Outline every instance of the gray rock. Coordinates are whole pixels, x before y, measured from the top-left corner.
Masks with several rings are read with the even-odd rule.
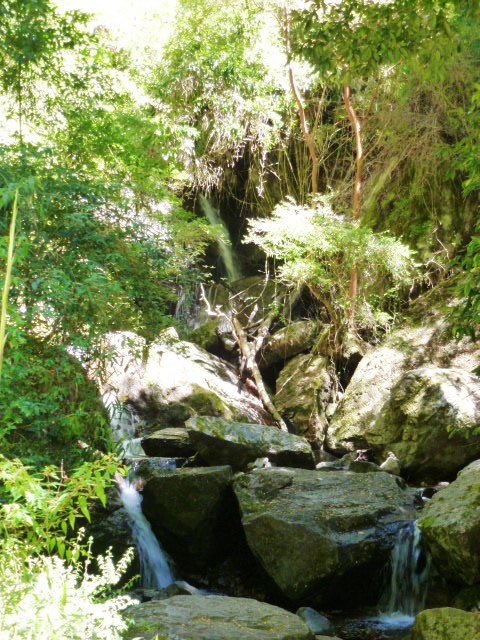
[[[229,464],[236,470],[244,469],[248,463],[260,458],[267,457],[272,463],[287,466],[306,468],[314,468],[313,454],[310,446],[305,439],[282,431],[275,427],[256,424],[229,422],[220,418],[202,416],[189,419],[186,424],[191,444],[200,454],[203,459],[211,464]]]
[[[401,469],[400,462],[396,456],[393,452],[388,452],[387,458],[383,461],[380,465],[381,470],[394,475],[400,475]]]
[[[129,608],[125,614],[133,619],[133,623],[124,636],[124,640],[152,640],[156,637],[167,640],[313,640],[313,635],[305,624],[298,616],[274,606],[251,599],[219,596],[176,596],[166,600],[146,603]]]
[[[112,354],[112,360],[106,364],[106,381],[102,391],[115,394],[120,401],[131,405],[145,422],[158,428],[179,427],[192,415],[207,415],[220,416],[227,419],[261,422],[267,417],[259,399],[240,385],[237,371],[226,362],[191,343],[179,340],[174,330],[170,330],[155,342],[147,346],[142,338],[130,333],[109,334],[105,339],[105,348]]]
[[[480,581],[480,459],[465,468],[451,484],[436,494],[419,515],[419,525],[438,569],[449,581],[465,585],[472,585]]]
[[[320,323],[310,320],[305,320],[291,323],[269,336],[265,341],[264,347],[261,353],[260,366],[266,367],[277,363],[284,362],[296,355],[309,351],[314,344],[317,336],[322,326]]]
[[[393,538],[387,534],[387,524],[405,518],[405,512],[413,509],[413,493],[401,489],[393,476],[382,472],[361,474],[339,471],[328,472],[271,468],[237,476],[234,482],[234,489],[240,505],[243,525],[249,547],[286,597],[297,602],[307,597],[321,606],[333,600],[337,606],[341,599],[353,602],[357,598],[376,598],[375,588],[366,590],[361,586],[366,579],[369,585],[381,583],[380,575],[388,560]]]
[[[411,640],[480,640],[480,614],[476,613],[470,613],[457,609],[446,607],[445,608],[431,609],[423,611],[417,615],[412,631]]]
[[[330,364],[329,360],[321,356],[301,355],[289,361],[279,374],[276,385],[275,405],[287,423],[292,425],[296,432],[307,437],[312,442],[323,443],[327,421],[325,413],[328,404],[334,399],[335,387],[333,379],[329,372]]]
[[[231,483],[231,467],[225,466],[203,468],[190,468],[167,472],[155,471],[146,479],[143,491],[143,510],[152,525],[154,531],[173,555],[200,566],[216,555],[222,539],[228,501],[229,487]]]
[[[296,611],[296,615],[300,617],[307,625],[312,632],[317,636],[324,636],[332,637],[335,633],[335,628],[329,620],[314,609],[310,607],[302,607]]]
[[[381,461],[390,451],[399,459],[402,472],[415,481],[434,481],[451,477],[463,466],[480,454],[480,436],[469,437],[469,446],[465,446],[465,437],[454,432],[458,429],[470,434],[480,423],[480,378],[460,369],[431,367],[422,367],[407,372],[389,390],[389,395],[371,423],[362,422],[351,416],[353,423],[347,428],[343,420],[339,423],[335,415],[331,425],[330,445],[338,451],[340,439],[343,445],[371,448]]]
[[[141,444],[143,449],[148,456],[188,458],[196,453],[195,448],[190,444],[187,430],[183,427],[171,427],[155,431],[141,440]]]

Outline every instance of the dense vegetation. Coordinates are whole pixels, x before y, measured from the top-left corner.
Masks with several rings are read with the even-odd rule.
[[[328,313],[339,349],[348,330],[368,336],[389,327],[411,296],[452,277],[458,301],[452,317],[454,334],[476,336],[480,318],[480,248],[478,208],[480,185],[480,64],[479,15],[475,3],[459,0],[377,0],[227,2],[223,0],[178,0],[174,21],[161,49],[148,46],[147,23],[131,49],[80,11],[62,11],[53,0],[3,0],[0,9],[0,283],[4,292],[5,340],[0,332],[0,492],[1,637],[45,638],[41,619],[33,615],[18,629],[12,612],[28,610],[27,599],[54,601],[58,594],[41,592],[40,581],[65,582],[71,590],[58,605],[67,627],[48,637],[115,638],[124,624],[115,616],[121,602],[105,599],[118,574],[108,558],[100,561],[100,575],[79,578],[88,547],[77,530],[80,517],[88,520],[91,501],[105,501],[105,492],[119,464],[110,444],[107,415],[81,363],[102,359],[102,337],[112,330],[132,330],[150,340],[172,323],[187,332],[180,319],[196,299],[198,284],[209,279],[208,250],[220,234],[198,215],[197,196],[203,192],[229,212],[228,224],[264,252],[285,284],[307,286],[318,313]],[[112,627],[103,629],[94,622],[111,610]],[[72,597],[91,603],[81,612],[69,608]],[[154,15],[149,34],[161,30],[161,16]]]

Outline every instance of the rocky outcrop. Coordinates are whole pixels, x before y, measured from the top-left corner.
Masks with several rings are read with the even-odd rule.
[[[449,581],[465,585],[472,585],[480,581],[480,459],[466,467],[451,484],[434,495],[430,503],[424,508],[419,517],[419,525],[438,569]]]
[[[447,608],[431,609],[423,611],[417,615],[412,631],[411,640],[480,640],[480,614],[467,612],[457,609],[445,607]]]
[[[127,403],[135,409],[145,422],[154,428],[179,427],[192,415],[205,415],[220,416],[227,419],[264,422],[265,412],[258,398],[242,387],[235,369],[219,358],[191,343],[179,340],[174,330],[169,330],[164,336],[148,346],[137,335],[128,333],[110,334],[106,338],[106,347],[110,347],[112,361],[107,364],[107,380],[103,387],[104,391],[113,392],[121,402]]]
[[[275,405],[286,422],[300,435],[304,435],[312,442],[322,444],[327,422],[325,412],[328,405],[335,397],[335,387],[333,378],[329,370],[329,362],[325,357],[308,355],[301,355],[290,360],[280,373],[276,385]]]
[[[313,453],[310,446],[305,439],[279,430],[275,427],[253,424],[229,422],[220,418],[206,417],[197,417],[188,419],[186,424],[191,445],[195,450],[199,452],[203,460],[210,464],[227,464],[238,470],[244,469],[249,462],[253,462],[258,458],[268,457],[270,462],[280,465],[312,469],[314,465]]]
[[[305,624],[298,616],[274,606],[251,599],[220,596],[196,596],[177,596],[161,601],[154,601],[131,607],[127,610],[126,615],[133,619],[133,623],[124,636],[124,640],[153,640],[158,637],[164,640],[248,640],[314,640],[314,636]]]
[[[227,466],[204,468],[187,468],[169,472],[153,471],[145,481],[143,492],[143,510],[157,536],[176,559],[184,560],[198,566],[203,564],[216,555],[228,540],[224,540],[226,523],[230,517],[228,500],[231,481],[231,468]]]
[[[196,450],[190,443],[187,431],[184,427],[172,427],[159,430],[154,432],[142,439],[141,444],[143,449],[148,456],[183,458],[187,458],[195,454]]]
[[[405,517],[405,513],[413,508],[413,494],[401,488],[395,477],[382,472],[361,474],[338,471],[326,472],[274,468],[259,470],[238,476],[234,482],[234,488],[240,507],[248,545],[283,594],[292,601],[322,605],[328,604],[354,606],[363,598],[374,603],[377,595],[372,585],[381,584],[380,574],[386,565],[393,542],[389,525]],[[366,581],[370,585],[367,591],[363,586]]]
[[[316,337],[321,329],[322,324],[311,320],[305,320],[291,323],[267,337],[263,348],[261,352],[260,367],[267,367],[279,363],[284,362],[296,355],[309,351],[314,345]]]
[[[434,327],[405,330],[365,356],[359,365],[329,425],[327,437],[327,446],[338,453],[371,447],[379,463],[391,452],[399,459],[402,473],[415,480],[439,480],[451,477],[464,465],[480,453],[480,438],[472,438],[468,448],[462,435],[451,435],[457,429],[468,431],[480,423],[480,379],[458,367],[417,366],[430,357],[430,362],[447,362],[446,355],[440,346],[433,348]],[[451,358],[450,362],[462,362],[460,356]]]

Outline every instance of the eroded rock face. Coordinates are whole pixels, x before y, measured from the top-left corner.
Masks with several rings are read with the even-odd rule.
[[[314,640],[314,636],[305,624],[298,616],[274,606],[251,599],[220,596],[177,596],[161,601],[153,601],[129,608],[125,613],[135,621],[124,636],[125,640],[141,639],[152,640],[156,637],[166,640],[250,640]]]
[[[412,492],[403,490],[393,476],[382,472],[361,474],[338,471],[328,472],[271,468],[237,476],[234,482],[234,489],[239,503],[248,545],[273,580],[286,597],[295,602],[338,605],[355,606],[362,598],[375,602],[377,594],[373,585],[381,585],[380,574],[388,559],[393,540],[389,524],[405,517],[405,513],[414,509]],[[369,590],[363,587],[368,582]]]
[[[480,459],[466,467],[450,485],[433,496],[431,502],[425,506],[419,517],[419,525],[438,569],[448,580],[459,584],[470,585],[480,582]]]
[[[480,640],[480,614],[467,612],[457,609],[446,607],[445,608],[431,609],[423,611],[417,615],[412,631],[411,640]]]
[[[216,555],[218,548],[223,546],[226,522],[230,516],[228,502],[232,474],[230,466],[219,466],[204,468],[187,468],[174,471],[152,471],[150,476],[145,480],[142,508],[154,531],[166,547],[175,557],[200,566]]]
[[[244,469],[248,463],[267,456],[270,462],[280,465],[313,469],[314,461],[311,447],[305,439],[279,430],[275,427],[253,424],[229,422],[220,418],[208,417],[189,418],[186,424],[191,445],[199,452],[203,460],[211,464],[227,464],[238,470]]]
[[[335,393],[334,382],[329,370],[329,362],[325,357],[308,355],[301,355],[290,360],[280,373],[276,385],[275,405],[284,418],[295,430],[298,434],[303,435],[310,441],[322,444],[327,422],[325,414],[328,403],[333,401]]]
[[[464,436],[449,434],[452,429],[461,429],[468,433],[480,424],[480,378],[457,368],[421,367],[406,372],[389,390],[388,397],[377,398],[382,407],[371,407],[370,420],[365,413],[357,419],[350,414],[348,423],[344,408],[340,410],[339,418],[336,413],[329,429],[328,444],[334,449],[371,448],[379,461],[391,452],[398,458],[402,473],[415,480],[440,480],[451,477],[466,464],[480,454],[480,437],[472,437],[467,448]],[[355,403],[348,386],[346,397],[351,410]],[[372,396],[381,395],[377,388],[373,386]],[[373,382],[367,380],[364,384],[371,386]]]
[[[106,338],[107,346],[111,345],[113,360],[107,366],[107,381],[103,388],[116,394],[120,401],[131,405],[148,424],[154,424],[156,428],[179,427],[192,415],[205,415],[220,416],[227,419],[263,422],[266,416],[260,401],[240,385],[237,372],[226,362],[191,343],[179,340],[174,331],[170,331],[161,338],[147,347],[143,339],[129,333],[111,334]]]

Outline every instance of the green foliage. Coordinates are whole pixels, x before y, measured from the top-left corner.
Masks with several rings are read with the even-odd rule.
[[[389,315],[383,313],[395,300],[402,288],[411,282],[414,271],[414,264],[410,250],[398,240],[384,233],[376,234],[334,213],[328,198],[320,197],[315,208],[299,206],[289,200],[275,207],[271,218],[249,221],[250,229],[246,241],[253,242],[262,248],[268,256],[281,261],[278,272],[281,279],[291,285],[304,284],[325,307],[336,330],[341,332],[345,326],[349,306],[348,277],[351,269],[357,267],[360,275],[359,298],[361,303],[357,312],[357,320],[362,327],[375,325],[379,320],[388,321]]]
[[[5,640],[87,640],[120,640],[128,624],[119,612],[133,602],[129,597],[120,595],[106,599],[112,587],[116,585],[126,570],[132,556],[132,549],[115,566],[110,555],[96,557],[98,570],[92,574],[88,570],[90,562],[75,562],[68,564],[57,556],[33,558],[25,557],[25,550],[20,544],[9,542],[0,546],[0,606],[2,613],[0,617],[0,639]]]

